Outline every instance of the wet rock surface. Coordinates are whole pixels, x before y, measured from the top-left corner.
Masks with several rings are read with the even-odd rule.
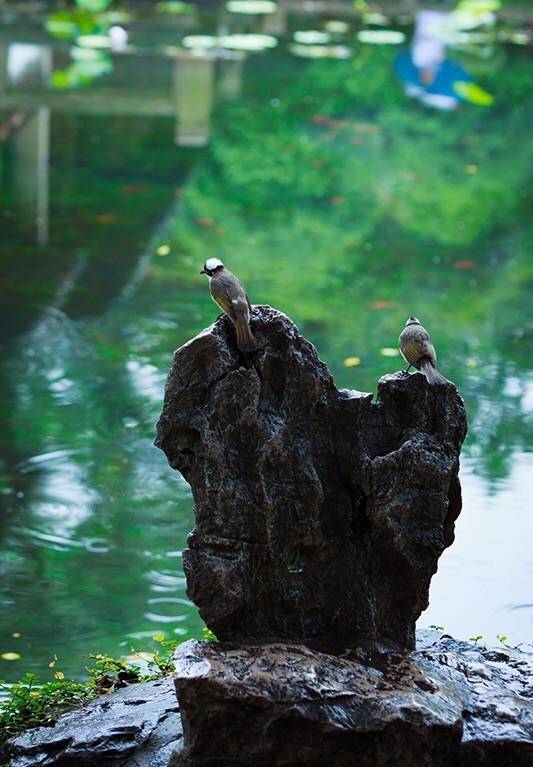
[[[180,716],[173,683],[170,678],[142,684],[136,684],[106,696],[102,696],[85,707],[66,714],[52,727],[43,727],[30,730],[9,742],[0,756],[0,763],[14,767],[179,767],[179,756],[182,746],[182,733]]]
[[[506,650],[488,650],[452,639],[437,632],[421,632],[418,650],[407,654],[388,653],[367,658],[360,652],[349,651],[334,657],[302,646],[281,644],[237,646],[187,642],[176,653],[176,686],[181,708],[186,748],[183,754],[184,763],[196,767],[231,765],[242,767],[413,767],[530,767],[533,763],[533,656]]]
[[[418,631],[416,652],[375,654],[349,648],[333,656],[294,644],[239,645],[189,641],[177,649],[175,680],[167,679],[132,686],[94,701],[88,706],[64,715],[54,727],[36,728],[11,741],[0,759],[0,763],[15,767],[377,767],[530,767],[533,763],[533,653],[486,648],[458,641],[437,631]],[[178,712],[174,684],[181,703]]]
[[[256,354],[244,356],[237,351],[232,323],[225,316],[176,352],[166,389],[156,444],[165,451],[170,465],[182,472],[194,491],[196,525],[183,556],[189,594],[207,625],[223,640],[296,640],[330,649],[341,641],[393,648],[413,649],[415,621],[427,604],[429,584],[441,552],[453,542],[454,522],[462,508],[458,472],[460,448],[467,429],[463,404],[453,384],[430,386],[422,374],[392,374],[379,380],[377,402],[368,394],[338,389],[315,350],[286,315],[266,306],[253,307],[252,326],[260,348]]]

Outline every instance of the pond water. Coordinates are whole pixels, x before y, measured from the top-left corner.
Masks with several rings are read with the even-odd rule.
[[[0,653],[19,653],[19,662],[0,661],[0,678],[12,680],[29,670],[45,674],[54,653],[64,673],[80,674],[89,652],[126,653],[154,649],[153,634],[185,638],[201,636],[202,623],[186,595],[180,554],[193,523],[191,490],[151,444],[173,350],[211,322],[218,314],[199,271],[206,257],[219,256],[244,280],[253,303],[269,303],[288,313],[315,344],[339,386],[375,392],[379,376],[402,367],[395,346],[406,317],[415,313],[432,333],[443,373],[456,382],[469,410],[469,433],[462,457],[463,512],[456,525],[456,543],[443,555],[420,626],[441,625],[458,637],[506,635],[513,644],[533,640],[533,401],[531,291],[533,284],[530,180],[531,64],[527,28],[515,20],[497,34],[492,27],[477,30],[477,41],[466,33],[448,54],[479,89],[457,109],[438,108],[409,90],[397,55],[413,53],[413,19],[366,19],[370,39],[357,37],[362,24],[349,13],[338,18],[301,9],[288,13],[281,2],[275,14],[256,16],[210,8],[140,19],[117,19],[130,35],[113,52],[57,36],[57,18],[8,19],[0,31],[0,244],[1,274]],[[222,36],[255,32],[273,36],[276,47],[245,53],[238,37],[221,48],[183,37],[218,32]]]

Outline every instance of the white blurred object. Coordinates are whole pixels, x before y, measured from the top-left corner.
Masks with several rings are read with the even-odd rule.
[[[22,43],[13,43],[8,46],[6,67],[7,81],[9,85],[17,87],[42,85],[50,77],[52,56],[50,47],[38,44]]]
[[[423,69],[434,69],[445,59],[445,39],[442,31],[448,14],[440,11],[422,10],[416,13],[416,27],[411,49],[413,61],[416,67]]]
[[[127,48],[128,36],[128,32],[122,27],[117,25],[113,25],[109,30],[110,47],[112,51],[119,52],[123,51]]]

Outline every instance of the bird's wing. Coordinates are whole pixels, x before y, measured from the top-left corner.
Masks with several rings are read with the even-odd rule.
[[[412,365],[416,365],[422,355],[421,353],[420,346],[413,338],[408,340],[404,340],[401,346],[401,350],[406,360]]]
[[[233,305],[226,286],[218,280],[211,279],[210,290],[213,299],[224,312],[229,315],[231,319],[235,319],[235,314]]]
[[[243,314],[247,306],[247,300],[245,292],[241,285],[237,282],[232,284],[218,279],[217,283],[212,282],[212,294],[215,301],[230,317],[234,321]]]
[[[436,352],[434,347],[431,341],[429,334],[425,330],[419,333],[417,339],[420,345],[420,355],[429,359],[434,367],[436,364]]]

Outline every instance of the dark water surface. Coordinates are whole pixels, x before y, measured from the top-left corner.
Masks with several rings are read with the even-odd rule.
[[[0,248],[1,270],[0,653],[20,653],[19,662],[0,660],[0,678],[15,679],[25,670],[44,672],[55,653],[64,673],[79,673],[89,652],[128,653],[130,649],[151,650],[155,633],[186,638],[201,635],[202,623],[186,596],[180,553],[193,522],[190,489],[151,444],[172,351],[218,316],[199,271],[206,257],[220,256],[246,283],[252,302],[269,303],[288,313],[317,347],[339,386],[375,392],[378,377],[401,367],[395,344],[406,317],[415,313],[432,332],[443,373],[457,383],[469,409],[470,429],[462,460],[464,503],[454,546],[443,555],[420,626],[439,624],[458,637],[507,635],[514,644],[533,639],[533,404],[531,290],[533,286],[530,187],[531,69],[528,45],[466,40],[452,54],[493,99],[492,105],[465,104],[455,111],[438,111],[408,99],[393,73],[395,56],[408,48],[413,26],[393,26],[407,37],[401,46],[358,42],[353,20],[343,32],[332,17],[238,17],[213,11],[126,23],[132,48],[92,59],[92,74],[63,74],[80,55],[69,53],[72,43],[47,34],[37,19],[0,26]],[[278,46],[260,53],[183,53],[182,35],[217,30],[224,33],[258,31],[277,34]],[[290,42],[295,31],[332,29],[335,58],[315,58]]]

